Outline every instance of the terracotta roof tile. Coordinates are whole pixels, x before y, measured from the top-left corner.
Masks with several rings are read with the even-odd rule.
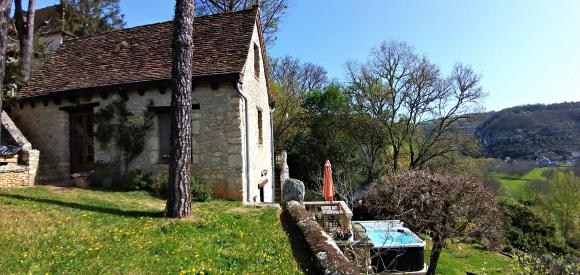
[[[51,54],[41,68],[34,73],[28,85],[19,91],[19,97],[26,98],[47,95],[52,93],[86,89],[104,86],[158,80],[171,79],[171,44],[173,23],[170,21],[73,39],[64,42],[55,53]],[[194,20],[194,44],[193,73],[195,77],[241,73],[247,57],[256,17],[257,9],[238,12],[199,17]]]

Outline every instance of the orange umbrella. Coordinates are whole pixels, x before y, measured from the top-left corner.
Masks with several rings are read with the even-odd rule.
[[[332,174],[331,165],[329,160],[327,160],[324,166],[324,176],[323,193],[323,197],[324,197],[326,201],[332,201],[335,194],[333,182],[332,178]]]

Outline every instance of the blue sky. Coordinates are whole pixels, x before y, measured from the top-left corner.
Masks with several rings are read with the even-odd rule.
[[[357,1],[335,0],[291,0],[291,5],[281,27],[277,42],[268,54],[275,56],[289,55],[321,65],[327,69],[331,77],[342,80],[344,76],[344,63],[348,60],[365,61],[370,50],[384,40],[396,39],[405,41],[440,66],[443,72],[448,72],[455,62],[462,62],[470,65],[482,75],[482,87],[490,94],[484,103],[487,110],[496,110],[522,104],[580,101],[580,0],[534,0],[530,1],[486,0],[471,1],[455,0],[425,1],[413,0],[373,0]],[[121,7],[129,27],[172,19],[174,0],[121,0]],[[58,0],[38,0],[38,7],[58,3]]]

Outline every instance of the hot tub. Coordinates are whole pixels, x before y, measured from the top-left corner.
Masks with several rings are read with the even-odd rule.
[[[371,259],[373,268],[377,273],[386,271],[391,272],[416,272],[420,274],[426,271],[426,265],[424,264],[425,242],[403,225],[402,221],[396,220],[385,220],[381,221],[353,221],[353,223],[357,223],[364,227],[369,240],[374,244],[371,250]]]

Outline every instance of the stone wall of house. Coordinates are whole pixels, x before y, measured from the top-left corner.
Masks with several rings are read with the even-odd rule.
[[[213,87],[209,84],[196,84],[193,93],[193,104],[199,104],[199,109],[192,110],[193,153],[192,160],[192,174],[203,183],[211,184],[216,197],[229,199],[242,200],[242,192],[243,164],[240,109],[241,100],[232,82],[225,82]],[[26,103],[14,112],[18,124],[33,144],[43,152],[40,162],[39,172],[40,180],[44,182],[53,182],[67,180],[70,175],[69,150],[69,116],[67,112],[58,108],[73,105],[66,100],[57,101],[52,100],[45,102]],[[156,107],[170,107],[171,94],[169,87],[153,87],[144,91],[127,91],[127,109],[136,114],[144,113],[150,101]],[[159,135],[158,120],[155,118],[155,127],[147,135],[144,153],[130,163],[129,169],[139,169],[146,171],[163,164],[159,151]],[[110,92],[105,100],[98,95],[79,97],[79,104],[100,103],[94,110],[95,114],[101,108],[106,107],[119,97],[118,93]],[[95,161],[111,161],[120,154],[113,144],[104,147],[95,139]]]
[[[23,105],[21,109],[17,108],[11,113],[14,122],[33,146],[41,152],[38,167],[38,181],[42,182],[61,181],[69,178],[69,118],[68,113],[58,108],[70,104],[64,100],[59,105],[52,101],[41,102],[35,102],[34,105],[27,103]]]
[[[272,139],[271,110],[269,104],[267,90],[267,81],[264,72],[262,48],[259,38],[257,27],[255,27],[243,75],[243,90],[245,94],[249,99],[248,113],[250,162],[250,201],[260,201],[259,182],[268,181],[264,187],[264,202],[274,202],[274,177],[273,170]],[[262,115],[262,144],[259,141],[258,116],[258,110]],[[260,52],[260,60],[254,60],[254,45],[257,46]],[[254,61],[259,62],[260,70],[257,78],[254,69]],[[243,124],[242,128],[245,132],[245,127]],[[241,135],[245,140],[245,134]],[[242,106],[242,116],[244,115]],[[246,195],[243,200],[246,200]]]
[[[205,184],[211,184],[215,197],[237,200],[242,200],[242,181],[243,169],[241,143],[240,99],[232,83],[221,83],[213,88],[208,84],[196,84],[192,96],[192,104],[199,104],[199,109],[192,109],[192,175]],[[159,151],[159,122],[156,118],[154,129],[150,131],[146,138],[145,152],[138,157],[130,164],[129,169],[139,169],[147,171],[160,166],[165,166]],[[163,95],[158,88],[145,91],[144,96],[136,92],[128,93],[127,109],[135,114],[144,112],[150,101],[156,107],[163,107],[170,106],[170,88],[166,87]],[[103,149],[96,141],[95,154],[97,160],[109,161],[118,154],[113,145]],[[116,97],[112,97],[106,100],[101,101],[95,112],[111,103]]]

